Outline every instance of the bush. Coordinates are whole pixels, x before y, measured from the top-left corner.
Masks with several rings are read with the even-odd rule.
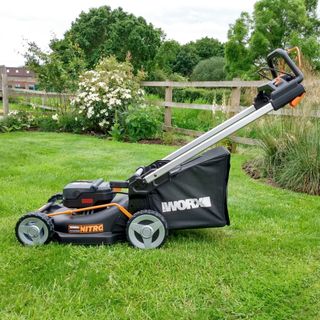
[[[0,132],[7,132],[24,130],[29,129],[36,126],[37,122],[34,116],[24,111],[11,111],[8,116],[0,120]]]
[[[125,127],[124,131],[127,137],[131,141],[138,141],[144,139],[150,139],[155,138],[161,134],[162,128],[162,116],[160,109],[155,107],[147,107],[143,106],[141,107],[129,108],[129,111],[125,120]]]
[[[320,126],[319,121],[313,121],[305,119],[291,119],[285,118],[284,120],[270,124],[264,124],[261,135],[263,157],[257,163],[265,177],[269,177],[280,186],[294,191],[303,192],[316,195],[320,195]]]
[[[182,128],[201,131],[206,131],[210,129],[219,124],[225,120],[226,116],[223,112],[219,111],[213,113],[213,112],[205,110],[198,110],[184,109],[174,108],[172,115],[173,125],[177,127]]]
[[[107,133],[111,129],[117,118],[127,111],[128,106],[141,103],[143,102],[143,90],[139,89],[143,74],[139,72],[137,76],[133,74],[133,68],[129,61],[119,63],[113,56],[102,60],[96,68],[96,70],[86,72],[81,78],[79,85],[79,90],[76,97],[72,102],[78,112],[78,116],[82,126],[83,130],[103,133]]]
[[[189,103],[193,103],[199,101],[199,103],[208,104],[227,105],[230,98],[231,93],[231,89],[212,89],[192,88],[186,88],[182,89],[174,89],[174,101],[176,102]]]
[[[218,81],[223,80],[227,77],[226,76],[224,69],[225,65],[224,58],[220,57],[213,57],[208,59],[200,61],[194,68],[191,76],[191,80],[196,81]]]

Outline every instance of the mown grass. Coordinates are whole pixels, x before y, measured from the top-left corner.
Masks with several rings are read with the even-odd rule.
[[[233,155],[229,194],[231,226],[219,229],[186,230],[172,233],[164,247],[153,251],[138,251],[124,243],[111,246],[76,246],[55,244],[34,248],[23,247],[17,243],[14,234],[14,225],[20,215],[40,206],[51,194],[60,191],[64,184],[75,179],[91,178],[120,179],[128,177],[136,167],[162,157],[175,148],[165,146],[118,143],[91,137],[67,134],[29,133],[0,134],[0,319],[320,319],[320,197],[303,195],[275,188],[250,179],[241,171],[241,165],[248,157],[244,155]]]

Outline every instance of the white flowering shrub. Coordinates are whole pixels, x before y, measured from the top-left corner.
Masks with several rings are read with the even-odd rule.
[[[90,131],[108,133],[111,128],[127,110],[130,105],[135,105],[142,104],[144,100],[144,92],[140,87],[140,83],[143,77],[143,73],[139,73],[134,75],[132,66],[129,61],[119,63],[115,57],[109,57],[102,60],[95,70],[88,71],[81,76],[80,80],[78,93],[71,103],[75,107],[78,114],[77,120],[81,122],[83,131]]]

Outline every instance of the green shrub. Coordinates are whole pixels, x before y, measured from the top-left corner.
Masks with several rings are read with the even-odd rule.
[[[227,105],[228,100],[230,99],[231,91],[230,89],[212,89],[192,88],[186,88],[182,89],[175,89],[173,96],[175,102],[188,103],[196,103],[199,99],[199,103],[208,104]]]
[[[127,116],[125,118],[125,131],[127,138],[131,141],[138,141],[144,139],[151,139],[159,136],[162,130],[161,112],[159,108],[153,107],[148,107],[142,106],[140,107],[133,107],[129,108]]]
[[[59,129],[58,122],[55,120],[50,116],[43,116],[45,117],[40,117],[38,120],[38,129],[41,131],[47,132],[51,132],[58,131]]]
[[[59,120],[57,124],[59,130],[64,132],[81,133],[82,131],[82,124],[79,117],[75,114],[72,112],[67,112],[69,113],[64,113],[59,116]]]
[[[186,109],[173,108],[172,115],[172,119],[173,125],[177,127],[182,128],[201,131],[206,131],[210,129],[216,125],[224,121],[226,116],[223,112],[218,111],[213,113],[211,111]]]
[[[225,65],[224,58],[222,57],[213,57],[208,59],[200,61],[194,68],[191,76],[191,80],[196,81],[217,81],[224,80],[226,76],[226,74],[224,70]]]
[[[7,132],[25,130],[36,126],[36,121],[35,117],[31,114],[24,111],[19,111],[15,110],[15,111],[10,112],[8,116],[0,120],[0,132]]]
[[[305,192],[311,194],[320,195],[320,126],[319,121],[313,121],[302,118],[296,119],[291,119],[285,118],[279,121],[274,121],[268,124],[264,123],[261,129],[260,137],[262,142],[263,158],[257,162],[265,177],[271,177],[279,186],[300,192]]]

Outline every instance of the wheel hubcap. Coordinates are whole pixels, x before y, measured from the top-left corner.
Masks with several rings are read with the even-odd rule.
[[[132,221],[129,226],[128,233],[129,238],[132,244],[137,247],[143,249],[148,249],[157,248],[163,241],[166,235],[165,227],[161,221],[157,217],[150,214],[144,214],[139,216]]]
[[[141,236],[144,238],[148,238],[152,237],[152,236],[154,232],[154,230],[149,226],[145,226],[147,227],[143,227],[141,232]]]
[[[29,237],[35,238],[39,236],[40,235],[40,231],[41,231],[38,227],[38,226],[33,225],[35,226],[30,226],[29,228],[29,232],[27,233],[31,236]]]
[[[30,217],[23,220],[20,224],[18,228],[18,235],[22,242],[27,245],[37,245],[44,244],[47,240],[49,235],[49,231],[47,226],[45,222],[42,220],[38,218],[34,217]]]

